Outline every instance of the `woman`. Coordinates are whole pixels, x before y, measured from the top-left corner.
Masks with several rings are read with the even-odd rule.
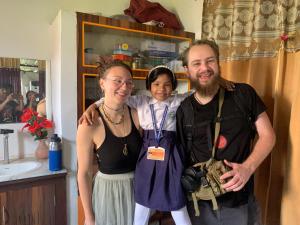
[[[37,105],[38,101],[36,99],[37,93],[35,91],[31,91],[31,90],[27,92],[26,95],[26,106],[25,104],[24,109],[29,108],[35,111],[37,110]]]
[[[78,184],[85,216],[85,225],[105,225],[109,224],[120,225],[132,225],[134,209],[133,182],[134,170],[141,146],[142,141],[140,136],[138,119],[136,111],[129,108],[125,103],[133,88],[132,73],[130,68],[126,64],[116,61],[101,67],[98,74],[99,84],[105,95],[103,104],[97,109],[99,113],[98,123],[90,126],[83,124],[79,125],[77,135],[78,178]],[[94,146],[99,170],[92,181],[92,169]]]

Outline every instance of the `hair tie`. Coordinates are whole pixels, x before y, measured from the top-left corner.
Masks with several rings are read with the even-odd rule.
[[[168,66],[164,65],[160,65],[153,67],[149,72],[147,76],[148,78],[150,75],[155,69],[162,68],[168,69],[172,74],[174,79],[176,78],[174,73],[173,72]]]

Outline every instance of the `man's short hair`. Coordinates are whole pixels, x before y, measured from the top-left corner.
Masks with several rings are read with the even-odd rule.
[[[200,40],[195,40],[187,49],[186,48],[182,54],[183,67],[184,66],[188,66],[188,57],[190,49],[194,46],[208,45],[212,49],[215,54],[218,64],[219,62],[219,48],[217,44],[214,40],[202,39]]]

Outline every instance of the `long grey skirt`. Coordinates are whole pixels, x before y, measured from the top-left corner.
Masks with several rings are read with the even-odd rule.
[[[94,178],[93,191],[92,201],[96,224],[97,225],[132,225],[133,221],[135,201],[134,202],[133,184],[134,172],[127,173],[123,174],[104,174],[98,171]]]

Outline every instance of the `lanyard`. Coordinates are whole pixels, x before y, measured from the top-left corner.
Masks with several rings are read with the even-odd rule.
[[[158,146],[159,144],[159,142],[162,135],[161,136],[163,126],[165,121],[168,109],[168,106],[165,107],[162,119],[160,125],[159,129],[157,128],[156,123],[157,123],[154,111],[154,107],[153,104],[150,104],[150,107],[152,119],[154,131],[155,137],[155,139],[157,143]]]

